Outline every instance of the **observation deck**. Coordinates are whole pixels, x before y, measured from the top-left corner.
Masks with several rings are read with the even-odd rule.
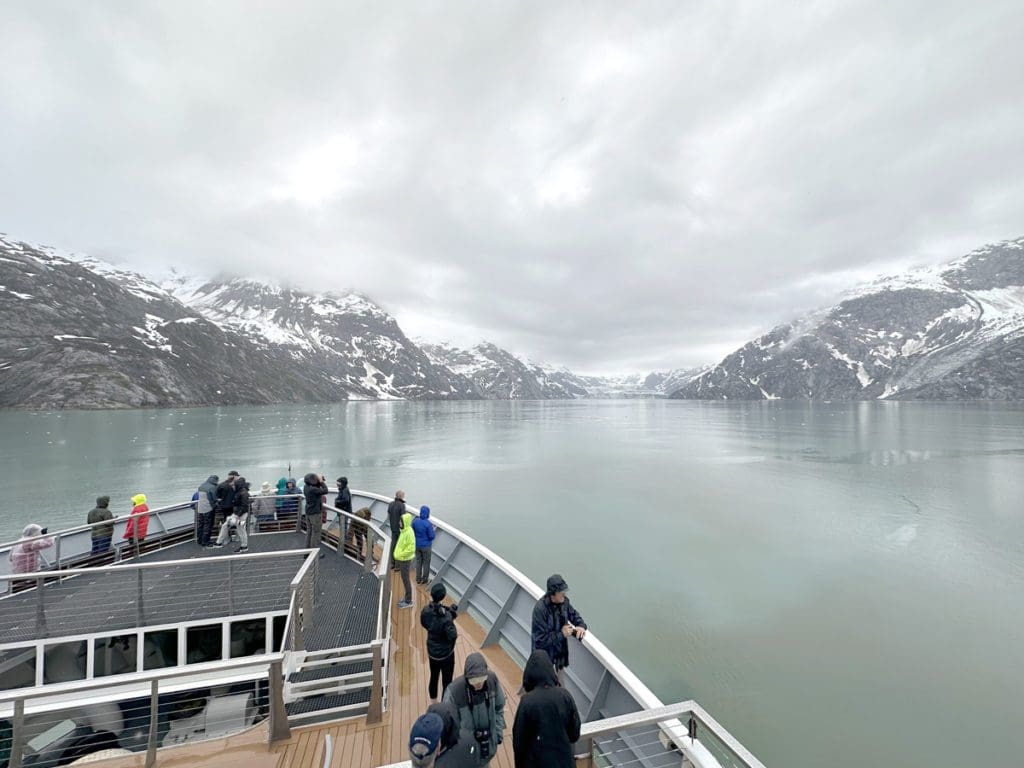
[[[353,491],[353,508],[370,507],[369,546],[356,554],[350,532],[361,520],[335,511],[318,547],[305,549],[305,534],[297,531],[299,517],[275,513],[250,534],[248,553],[201,549],[194,541],[194,517],[187,503],[152,512],[148,540],[101,555],[89,554],[89,525],[60,532],[42,571],[0,576],[0,706],[0,753],[11,752],[10,768],[55,768],[83,755],[109,755],[109,767],[167,765],[296,768],[403,764],[412,723],[428,706],[426,638],[418,612],[429,600],[429,584],[415,586],[413,609],[392,610],[393,591],[403,591],[399,579],[386,568],[390,539],[385,520],[388,497]],[[565,682],[586,724],[576,750],[581,764],[674,768],[686,761],[698,768],[719,768],[724,764],[761,768],[761,763],[693,701],[664,706],[592,633],[574,647]],[[511,734],[524,662],[530,651],[530,616],[541,589],[506,561],[457,529],[438,519],[431,566],[432,583],[442,582],[459,606],[455,674],[461,674],[468,653],[482,651],[506,694],[506,737],[491,764],[512,768]],[[9,561],[1,544],[0,563]]]

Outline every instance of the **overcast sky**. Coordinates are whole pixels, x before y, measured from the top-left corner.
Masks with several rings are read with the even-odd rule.
[[[367,2],[30,2],[0,4],[0,231],[145,269],[217,270],[271,276],[311,288],[357,290],[395,314],[408,335],[466,343],[486,338],[523,355],[586,372],[649,370],[709,363],[793,314],[831,303],[850,284],[914,264],[947,260],[984,243],[1024,235],[1024,9],[1019,0],[810,2]]]

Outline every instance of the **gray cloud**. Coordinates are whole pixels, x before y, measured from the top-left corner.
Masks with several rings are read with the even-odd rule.
[[[250,272],[317,287],[359,290],[394,312],[410,335],[492,340],[530,357],[592,372],[706,363],[794,313],[832,302],[849,281],[957,255],[982,243],[1024,234],[1023,14],[1017,2],[955,3],[595,3],[297,4],[34,2],[0,7],[0,230],[138,266]]]

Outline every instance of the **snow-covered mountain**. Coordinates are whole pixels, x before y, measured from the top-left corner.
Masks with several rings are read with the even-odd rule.
[[[432,362],[402,332],[392,317],[368,300],[354,294],[314,294],[243,280],[202,281],[176,274],[161,282],[80,254],[66,253],[0,236],[0,321],[5,329],[0,341],[0,406],[49,407],[117,407],[294,402],[333,402],[346,399],[389,398],[429,399],[480,398],[471,382]]]
[[[1024,399],[1024,237],[979,249],[948,264],[879,280],[856,290],[836,306],[779,327],[750,342],[673,393],[672,397],[710,399],[764,399],[787,398],[832,399]]]
[[[447,344],[434,344],[421,342],[421,346],[434,362],[470,379],[484,398],[491,399],[558,399],[581,398],[658,398],[680,387],[705,369],[680,369],[664,372],[618,376],[587,376],[574,373],[564,368],[556,368],[523,360],[492,343],[482,342],[469,349],[463,349]]]
[[[466,351],[448,344],[423,344],[422,348],[435,364],[445,367],[472,382],[477,392],[486,399],[567,399],[586,396],[586,390],[575,382],[572,374],[524,362],[511,353],[491,343],[483,342]]]
[[[193,281],[168,281],[163,284],[181,302],[227,331],[232,331],[276,355],[288,357],[304,369],[315,369],[352,397],[383,399],[414,399],[479,398],[471,382],[432,362],[419,347],[407,338],[393,317],[371,301],[355,293],[311,293],[245,279],[228,279],[197,284]]]
[[[333,394],[324,380],[296,377],[289,362],[258,348],[194,312],[141,276],[47,248],[23,243],[0,235],[0,321],[4,330],[0,338],[0,405],[46,408],[159,406],[216,403],[231,404],[326,400]]]

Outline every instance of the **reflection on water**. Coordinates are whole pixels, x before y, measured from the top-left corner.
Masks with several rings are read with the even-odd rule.
[[[144,490],[154,506],[179,501],[211,472],[241,471],[253,484],[310,471],[349,476],[353,486],[388,493],[397,489],[472,533],[541,583],[553,570],[566,574],[576,603],[600,636],[664,699],[697,698],[769,766],[1017,765],[1024,750],[1019,692],[1024,689],[1024,512],[1024,407],[1010,404],[853,403],[700,403],[657,401],[591,401],[558,403],[348,403],[330,406],[0,414],[0,451],[6,484],[0,531],[8,539],[32,519],[53,526],[82,522],[98,494],[110,494],[116,511],[127,512],[131,494]]]

